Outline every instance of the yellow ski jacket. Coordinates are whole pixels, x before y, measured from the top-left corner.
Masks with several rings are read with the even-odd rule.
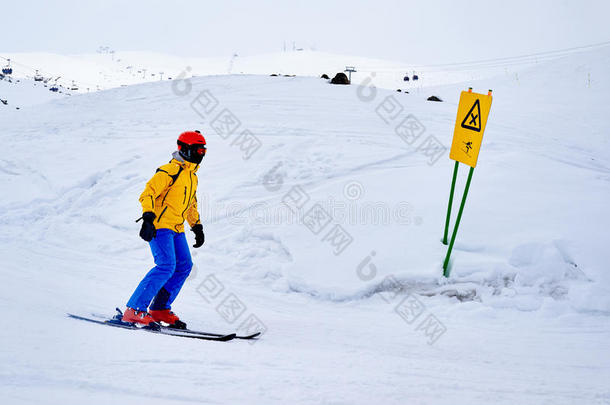
[[[139,199],[143,212],[154,212],[156,216],[154,224],[157,229],[170,229],[176,232],[184,232],[184,220],[187,220],[191,227],[201,222],[198,211],[196,193],[198,182],[196,174],[199,164],[183,161],[179,156],[175,155],[169,163],[158,168],[154,176],[147,182],[146,186]]]

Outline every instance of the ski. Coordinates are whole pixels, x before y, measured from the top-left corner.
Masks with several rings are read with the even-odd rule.
[[[124,322],[115,315],[115,318],[102,320],[78,315],[68,313],[67,315],[71,318],[85,321],[93,323],[126,329],[135,330],[141,330],[153,333],[171,336],[175,336],[196,339],[214,341],[229,341],[235,338],[237,334],[217,335],[202,335],[188,332],[184,330],[165,328],[157,324],[151,326],[139,327],[132,323]]]
[[[207,332],[198,331],[187,329],[182,329],[174,328],[170,326],[163,326],[162,324],[161,328],[165,330],[170,330],[179,331],[181,330],[189,333],[203,336],[207,336],[218,337],[223,336],[222,334]],[[257,332],[249,335],[236,335],[235,337],[236,339],[249,340],[255,339],[260,336],[261,332]]]
[[[226,336],[232,334],[226,334],[207,332],[188,329],[182,329],[176,328],[169,326],[160,325],[161,329],[173,331],[183,331],[188,333],[202,336],[221,337]],[[253,340],[257,338],[261,335],[261,332],[257,332],[249,335],[236,335],[235,339],[249,340]],[[92,312],[91,316],[104,320],[108,320],[107,316],[99,314],[93,313]],[[122,316],[122,313],[119,308],[116,308],[117,313]]]

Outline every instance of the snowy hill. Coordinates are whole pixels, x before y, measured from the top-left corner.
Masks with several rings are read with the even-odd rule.
[[[4,109],[9,108],[13,109],[31,106],[39,104],[43,104],[52,100],[60,99],[66,97],[66,92],[56,93],[50,92],[48,86],[31,80],[22,80],[17,79],[9,81],[5,80],[0,80],[0,99],[7,101],[7,105],[0,105]]]
[[[47,77],[60,77],[59,81],[68,84],[73,80],[81,85],[81,92],[88,87],[92,90],[113,88],[132,84],[165,80],[170,78],[235,74],[256,74],[261,75],[280,74],[318,77],[324,73],[331,75],[344,70],[347,65],[354,65],[367,72],[375,70],[380,74],[389,73],[400,85],[407,69],[413,67],[402,63],[352,56],[340,55],[311,51],[299,52],[284,52],[242,57],[237,54],[225,57],[203,58],[191,58],[148,52],[119,52],[108,54],[62,55],[44,53],[4,53],[0,54],[3,59],[10,59],[15,67],[14,77],[33,77],[36,71]]]
[[[349,66],[356,67],[356,72],[351,75],[355,84],[372,75],[375,77],[376,86],[393,90],[398,88],[415,91],[427,86],[469,81],[500,75],[515,77],[524,69],[577,52],[573,51],[561,51],[545,54],[449,65],[420,65],[407,61],[390,61],[351,55],[341,55],[309,50],[271,53],[251,56],[230,55],[222,57],[193,58],[149,52],[123,52],[74,55],[62,55],[47,53],[0,53],[0,61],[10,60],[15,69],[13,76],[20,78],[31,78],[38,74],[69,87],[78,87],[80,92],[95,91],[141,83],[197,76],[240,74],[268,75],[274,74],[318,77],[325,73],[331,77]],[[415,73],[419,80],[404,81],[405,75],[412,79]]]
[[[277,73],[297,73],[297,77],[268,77],[268,62],[233,63],[230,74],[140,84],[60,99],[19,110],[0,109],[1,141],[6,152],[0,162],[0,215],[4,286],[2,306],[9,309],[1,334],[3,396],[13,404],[43,398],[49,403],[159,402],[250,403],[473,403],[600,403],[609,402],[610,277],[607,272],[610,186],[610,154],[607,109],[609,51],[605,49],[523,67],[517,75],[480,70],[475,80],[456,84],[457,76],[438,70],[439,81],[407,94],[386,89],[385,78],[361,73],[351,86],[334,86],[312,76],[298,61],[278,61]],[[148,246],[138,238],[139,193],[156,168],[168,160],[181,130],[200,128],[210,146],[199,176],[199,197],[206,236],[205,247],[193,251],[195,268],[174,308],[194,329],[235,330],[252,314],[267,327],[259,342],[203,343],[89,325],[65,317],[66,312],[106,313],[123,304],[152,263]],[[448,155],[459,93],[469,85],[479,92],[494,89],[494,102],[455,249],[450,279],[440,277],[445,248],[441,241],[453,164]],[[232,293],[246,308],[236,319],[228,319],[215,309]],[[422,124],[426,131],[401,138],[394,130],[408,116]],[[217,298],[205,293],[210,280],[225,286]],[[218,115],[237,118],[238,128],[219,124]],[[205,71],[192,71],[197,74],[223,74],[221,62]],[[466,170],[462,167],[457,188],[461,196]],[[429,319],[440,322],[433,331],[422,322]],[[432,94],[442,97],[442,104],[425,101]],[[349,243],[337,243],[337,232],[343,232]],[[402,66],[376,66],[391,73]],[[311,222],[314,213],[324,226]]]

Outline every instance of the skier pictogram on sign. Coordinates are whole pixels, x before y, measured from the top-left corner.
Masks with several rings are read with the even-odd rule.
[[[463,91],[460,96],[460,99],[456,116],[452,146],[450,152],[450,158],[475,168],[477,162],[478,156],[491,107],[492,102],[492,98],[491,94],[484,95],[468,91]]]
[[[469,110],[466,116],[462,122],[460,127],[467,129],[475,131],[480,133],[481,127],[481,115],[479,99],[478,98]]]

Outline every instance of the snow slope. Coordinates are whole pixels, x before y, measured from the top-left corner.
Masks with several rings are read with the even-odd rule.
[[[408,61],[390,61],[351,55],[343,55],[309,50],[271,53],[251,56],[241,56],[237,54],[216,57],[196,58],[149,52],[127,52],[63,55],[37,52],[23,53],[12,53],[0,52],[0,61],[10,59],[14,69],[14,76],[20,78],[33,78],[36,72],[44,77],[56,79],[59,84],[69,87],[75,82],[81,92],[94,91],[147,82],[166,80],[170,78],[234,74],[246,74],[267,75],[274,74],[318,77],[325,73],[332,77],[338,72],[343,72],[347,66],[354,66],[357,71],[351,75],[354,82],[359,82],[373,73],[376,86],[391,89],[399,88],[418,91],[427,86],[469,81],[500,75],[517,77],[521,71],[540,63],[580,51],[576,50],[552,52],[535,56],[515,57],[498,60],[484,61],[446,65],[418,65]],[[420,77],[418,81],[404,81],[405,74],[412,78],[415,73]]]
[[[534,66],[517,74],[424,89],[408,94],[369,87],[377,78],[364,76],[364,86],[332,86],[317,78],[226,75],[136,85],[62,99],[16,111],[0,108],[1,137],[0,186],[5,192],[0,203],[2,273],[6,282],[0,304],[7,309],[5,324],[17,326],[0,330],[0,394],[6,403],[104,403],[110,401],[164,403],[448,403],[609,403],[610,310],[607,242],[610,156],[606,95],[610,87],[605,73],[610,51],[600,50]],[[199,174],[199,197],[206,235],[205,247],[193,251],[195,268],[174,308],[194,329],[235,330],[252,314],[264,324],[266,331],[259,342],[198,342],[89,325],[65,317],[66,312],[111,314],[116,305],[122,306],[152,263],[147,245],[137,237],[138,195],[156,167],[168,160],[178,132],[199,127],[207,136],[209,152]],[[470,85],[478,92],[494,89],[494,103],[453,256],[451,279],[440,277],[445,246],[440,243],[453,164],[448,155],[426,156],[425,145],[432,140],[449,147],[460,91]],[[394,131],[397,124],[410,114],[426,128],[422,135],[405,143]],[[233,135],[216,129],[215,117],[226,108],[242,123]],[[338,253],[328,234],[338,224],[353,241]],[[325,228],[308,227],[308,213],[318,204],[324,211]],[[246,309],[236,317],[226,316],[223,304],[235,296]],[[248,149],[241,131],[248,129],[260,143],[258,150]],[[387,97],[397,102],[398,115],[384,113]],[[212,112],[204,112],[203,100],[218,101]],[[307,201],[295,209],[295,190]],[[445,103],[426,102],[431,93],[440,96]],[[462,166],[457,191],[463,188],[466,171]],[[214,298],[207,288],[225,286]]]
[[[10,81],[6,80],[0,80],[0,99],[8,101],[6,105],[0,103],[0,108],[9,109],[21,108],[25,106],[31,106],[45,103],[54,100],[66,97],[66,93],[54,93],[49,91],[49,88],[42,83],[31,80],[25,80],[15,79]]]
[[[72,80],[81,84],[82,90],[89,86],[93,91],[98,87],[105,89],[170,78],[233,74],[252,74],[269,75],[273,73],[319,77],[323,72],[331,75],[344,70],[347,65],[355,65],[367,71],[392,71],[392,77],[401,84],[405,71],[413,67],[400,63],[353,56],[340,55],[311,51],[285,52],[242,57],[236,54],[224,57],[192,58],[149,52],[118,52],[111,54],[62,55],[46,53],[1,53],[0,57],[10,59],[15,67],[14,77],[33,77],[37,68],[40,74],[46,77],[60,77],[60,82],[70,85]]]

